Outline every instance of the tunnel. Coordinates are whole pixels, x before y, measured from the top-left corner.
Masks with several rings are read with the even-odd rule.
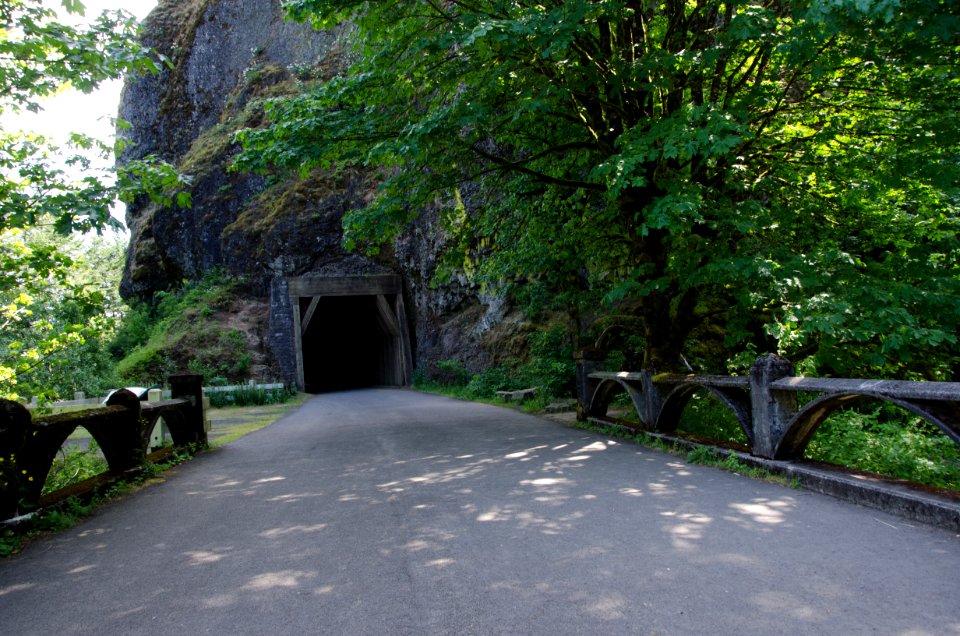
[[[398,276],[385,274],[357,276],[323,276],[311,275],[286,279],[292,313],[293,349],[296,358],[297,384],[301,390],[316,393],[377,386],[405,386],[410,383],[413,372],[411,334],[405,309],[402,279]]]
[[[321,297],[316,304],[308,324],[302,335],[302,354],[305,391],[315,393],[378,386],[398,386],[404,384],[402,377],[399,334],[392,333],[379,308],[377,297],[372,295]],[[309,310],[311,299],[301,298],[300,309],[303,316]]]

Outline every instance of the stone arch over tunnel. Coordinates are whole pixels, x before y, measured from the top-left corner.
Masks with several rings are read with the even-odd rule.
[[[301,389],[310,392],[321,392],[373,386],[407,386],[413,373],[410,342],[400,280],[395,276],[367,276],[362,277],[317,277],[290,279],[288,285],[293,311],[298,384]]]

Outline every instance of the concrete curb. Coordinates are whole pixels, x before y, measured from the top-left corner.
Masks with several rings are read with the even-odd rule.
[[[833,471],[818,465],[764,459],[739,451],[699,443],[691,440],[665,434],[645,432],[649,436],[688,450],[704,447],[711,448],[722,457],[733,455],[744,464],[765,469],[771,473],[797,482],[803,489],[831,496],[849,502],[883,511],[907,519],[938,527],[953,532],[960,533],[960,502],[873,475]],[[616,426],[632,433],[642,432],[612,421],[599,419],[590,419],[593,423],[605,426]]]

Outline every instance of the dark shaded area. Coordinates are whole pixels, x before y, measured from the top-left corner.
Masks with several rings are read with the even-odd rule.
[[[375,296],[322,297],[302,339],[305,391],[315,393],[379,386],[396,386],[396,340],[389,335],[379,317]],[[301,301],[301,315],[305,312],[311,300],[304,297]]]

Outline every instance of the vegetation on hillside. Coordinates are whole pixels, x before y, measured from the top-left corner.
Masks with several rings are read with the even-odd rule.
[[[228,230],[256,234],[320,190],[346,174],[376,175],[377,194],[343,219],[347,246],[373,253],[385,248],[425,209],[438,210],[449,248],[438,271],[508,296],[542,327],[530,336],[526,357],[473,373],[455,358],[419,371],[417,382],[473,399],[492,399],[497,391],[538,386],[538,405],[573,394],[573,350],[595,345],[613,368],[743,372],[761,352],[777,350],[810,374],[956,380],[960,371],[960,73],[960,8],[949,0],[750,2],[742,0],[585,0],[368,3],[360,0],[287,0],[292,17],[326,27],[348,19],[355,24],[354,66],[341,72],[255,65],[220,123],[199,138],[182,165],[203,177],[231,147],[231,130],[246,149],[234,167],[272,174],[269,191]],[[115,153],[115,146],[78,134],[62,149],[35,135],[2,134],[0,146],[0,397],[50,399],[80,390],[95,394],[119,383],[150,385],[183,368],[205,375],[209,385],[247,379],[252,359],[243,332],[223,327],[222,315],[237,294],[237,283],[219,272],[122,309],[106,272],[117,272],[118,248],[68,238],[82,232],[105,232],[119,225],[109,214],[113,202],[147,195],[161,206],[189,204],[185,179],[161,161],[132,161],[117,174],[89,170],[76,180],[65,166],[90,167],[89,153]],[[88,91],[109,77],[156,71],[163,60],[135,43],[136,25],[124,13],[107,14],[87,28],[67,27],[36,0],[0,0],[0,112],[41,108],[41,98],[69,85]],[[807,456],[954,489],[960,484],[957,446],[914,418],[885,409],[841,412],[823,424]],[[692,400],[684,431],[741,444],[743,433],[706,400]],[[280,392],[236,394],[233,400],[282,400]],[[315,179],[311,186],[289,184],[297,176]]]
[[[111,351],[118,361],[117,374],[126,383],[148,386],[162,381],[172,373],[186,370],[203,375],[207,385],[224,384],[248,379],[251,357],[244,334],[236,329],[225,328],[217,318],[236,297],[238,281],[215,269],[199,281],[186,283],[181,289],[169,292],[158,292],[150,301],[134,301],[111,345]]]

